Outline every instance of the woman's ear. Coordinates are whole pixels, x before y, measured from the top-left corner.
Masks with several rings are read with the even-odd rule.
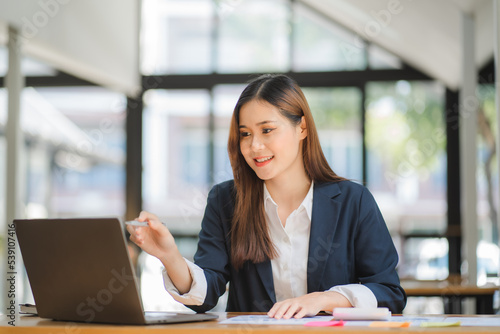
[[[300,139],[305,139],[307,136],[307,128],[306,123],[305,116],[303,116],[301,117],[300,128]]]

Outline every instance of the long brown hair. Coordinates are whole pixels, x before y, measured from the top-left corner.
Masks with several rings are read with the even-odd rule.
[[[231,260],[234,267],[238,269],[248,260],[257,263],[277,257],[277,252],[270,238],[264,210],[263,195],[263,182],[246,162],[240,150],[239,113],[243,105],[253,100],[265,101],[278,108],[282,115],[289,119],[292,124],[298,126],[304,115],[307,132],[307,136],[303,141],[303,162],[307,174],[312,181],[319,182],[336,182],[345,179],[335,174],[329,165],[322,151],[313,118],[307,101],[301,89],[293,79],[287,76],[266,74],[252,80],[241,94],[234,109],[231,122],[228,144],[229,157],[233,171],[236,196],[235,208],[231,231]]]

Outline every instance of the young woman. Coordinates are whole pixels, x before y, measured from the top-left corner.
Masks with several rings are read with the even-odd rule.
[[[199,238],[198,248],[192,264],[181,256],[171,234],[155,215],[142,211],[136,220],[149,223],[147,227],[128,227],[132,240],[145,251],[161,260],[165,268],[164,275],[165,287],[174,298],[197,312],[204,312],[214,307],[229,283],[227,311],[248,312],[268,312],[269,317],[284,318],[311,316],[321,311],[331,311],[335,307],[387,307],[394,313],[401,313],[407,299],[395,270],[398,256],[382,216],[370,192],[364,187],[336,175],[329,166],[322,152],[314,122],[307,102],[300,88],[294,80],[284,75],[265,75],[252,80],[242,93],[235,107],[231,122],[228,149],[234,179],[214,186],[210,192]]]

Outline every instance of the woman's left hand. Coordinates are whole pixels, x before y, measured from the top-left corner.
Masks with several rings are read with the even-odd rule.
[[[346,297],[339,293],[331,291],[327,291],[323,292],[315,292],[304,295],[300,297],[288,299],[275,304],[267,314],[270,317],[278,319],[302,318],[308,316],[314,316],[321,311],[332,311],[334,307],[352,307],[352,306]]]

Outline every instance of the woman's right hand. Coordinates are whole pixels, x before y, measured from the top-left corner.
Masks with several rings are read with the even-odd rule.
[[[150,212],[142,211],[139,216],[135,220],[142,222],[147,222],[148,226],[141,227],[129,225],[128,224],[127,229],[130,234],[130,240],[132,241],[147,253],[156,257],[161,260],[165,259],[173,252],[177,252],[177,247],[174,238],[166,226],[162,224],[158,217]]]
[[[148,226],[141,227],[128,225],[127,229],[130,233],[130,239],[142,249],[149,254],[158,258],[164,266],[172,282],[178,290],[180,294],[184,294],[190,290],[193,281],[187,265],[184,259],[177,248],[174,238],[166,226],[162,224],[157,216],[146,211],[142,211],[136,220],[142,222],[147,222]]]

